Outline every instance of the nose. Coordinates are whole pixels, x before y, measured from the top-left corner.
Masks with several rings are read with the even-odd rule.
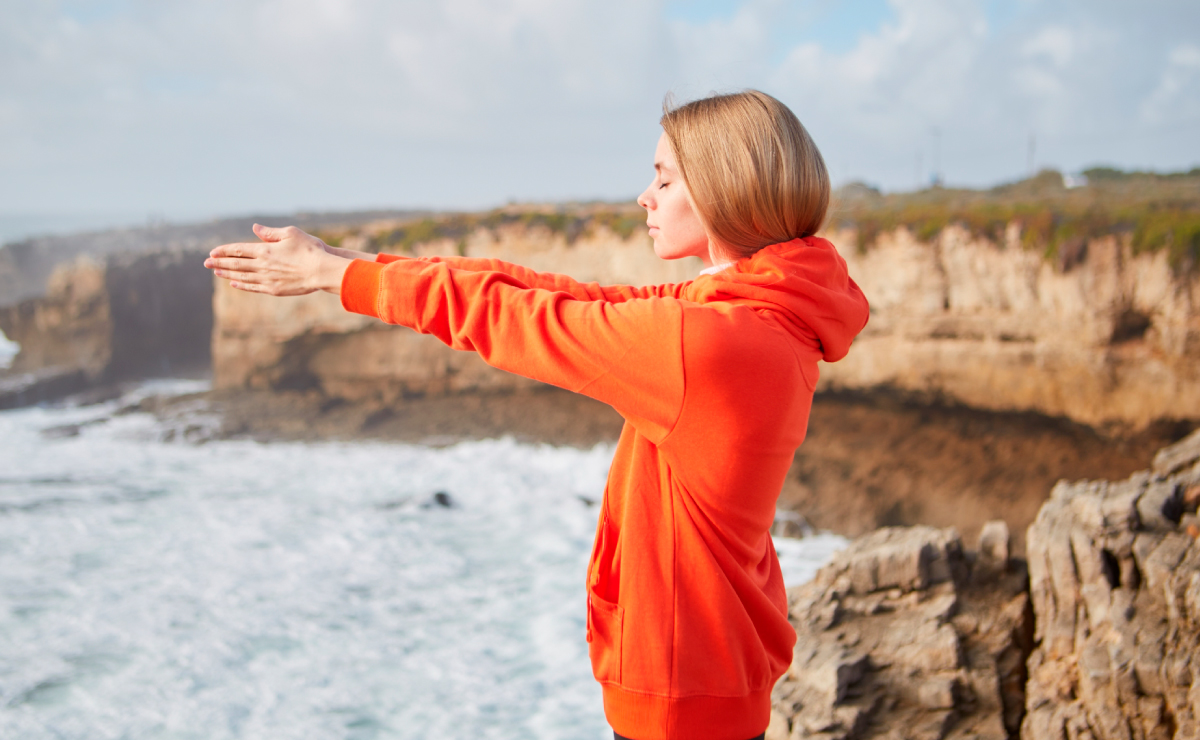
[[[652,193],[653,185],[647,187],[645,191],[638,196],[636,201],[638,205],[649,211],[653,209],[654,203]]]

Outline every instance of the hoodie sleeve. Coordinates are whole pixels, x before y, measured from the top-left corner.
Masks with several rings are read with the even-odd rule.
[[[532,287],[505,271],[456,269],[446,261],[400,259],[386,264],[355,259],[347,269],[341,288],[342,305],[348,310],[433,335],[454,349],[475,351],[492,366],[592,397],[613,407],[655,444],[667,436],[680,413],[684,390],[682,347],[682,303],[674,298],[634,297],[618,302],[580,298],[569,291]]]
[[[602,286],[596,282],[582,283],[562,274],[538,272],[523,266],[494,259],[439,256],[413,258],[379,253],[375,261],[385,264],[408,260],[415,260],[433,263],[444,263],[456,270],[480,272],[500,272],[513,278],[526,287],[567,293],[579,300],[602,300],[616,303],[638,298],[665,297],[680,298],[688,282],[639,287],[622,285]]]

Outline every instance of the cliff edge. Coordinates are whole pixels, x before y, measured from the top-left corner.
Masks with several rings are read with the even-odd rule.
[[[885,528],[856,539],[809,583],[789,591],[790,617],[799,635],[792,665],[774,689],[770,740],[897,738],[1022,738],[1033,740],[1193,740],[1200,733],[1200,432],[1159,452],[1151,469],[1121,481],[1060,482],[1027,532],[1028,561],[1010,558],[1007,526],[997,521],[984,527],[976,549],[967,551],[954,529]]]

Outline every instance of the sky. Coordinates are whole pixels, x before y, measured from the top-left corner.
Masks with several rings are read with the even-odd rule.
[[[631,199],[649,183],[664,94],[681,101],[749,87],[771,93],[793,109],[821,147],[836,185],[858,179],[886,190],[910,190],[939,175],[950,185],[985,186],[1017,179],[1042,166],[1073,172],[1097,164],[1168,171],[1200,165],[1200,3],[1189,0],[638,0],[0,0],[0,217],[13,219],[90,214],[177,220],[271,211],[397,208],[480,209],[515,201]]]

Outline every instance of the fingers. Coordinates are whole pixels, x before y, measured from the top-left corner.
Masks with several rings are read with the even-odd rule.
[[[258,273],[243,271],[215,269],[214,275],[228,280],[232,283],[262,284],[266,278]]]
[[[219,270],[244,271],[253,271],[255,268],[255,261],[253,260],[234,258],[210,258],[204,261],[204,266],[210,269]]]
[[[257,258],[263,255],[265,248],[262,244],[248,243],[233,243],[219,246],[210,251],[210,257],[216,258],[229,257],[247,259],[252,259]]]
[[[246,292],[268,294],[272,293],[265,286],[258,284],[238,282],[230,281],[230,287]]]
[[[294,226],[279,228],[268,227],[255,223],[252,228],[255,234],[264,242],[276,242],[288,237],[302,232]]]

